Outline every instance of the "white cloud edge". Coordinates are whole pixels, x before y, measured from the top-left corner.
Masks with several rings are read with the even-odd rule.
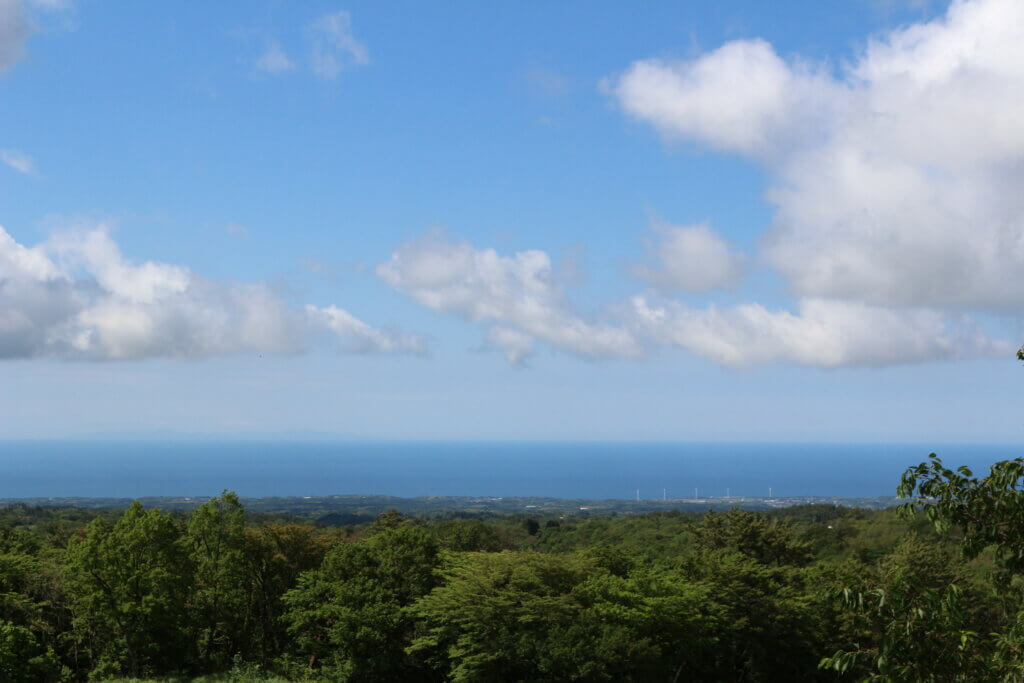
[[[239,353],[269,353],[294,354],[306,351],[316,336],[324,332],[336,339],[340,350],[353,353],[426,354],[427,345],[423,337],[374,327],[336,306],[294,308],[263,283],[225,282],[206,279],[186,267],[151,261],[136,263],[125,258],[103,224],[57,234],[37,246],[24,247],[0,226],[0,358],[58,357],[73,360],[120,360],[154,358],[196,358]]]
[[[295,63],[283,48],[277,41],[271,41],[267,46],[263,53],[255,60],[255,67],[257,70],[270,75],[280,75],[294,69]]]
[[[38,172],[35,166],[34,160],[30,156],[19,150],[7,148],[8,149],[0,149],[0,161],[12,169],[22,174],[34,177],[38,177]]]

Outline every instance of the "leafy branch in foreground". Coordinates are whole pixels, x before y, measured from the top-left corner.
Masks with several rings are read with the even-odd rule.
[[[961,551],[967,559],[977,558],[987,547],[992,547],[1001,572],[996,577],[1001,588],[1006,589],[1013,577],[1024,571],[1024,491],[1021,486],[1024,475],[1024,459],[1020,458],[998,462],[991,466],[989,475],[980,479],[974,477],[970,469],[963,466],[953,470],[944,466],[941,459],[933,453],[929,461],[910,468],[902,475],[897,495],[910,500],[900,506],[900,512],[909,517],[922,511],[940,533],[956,529],[962,534]]]

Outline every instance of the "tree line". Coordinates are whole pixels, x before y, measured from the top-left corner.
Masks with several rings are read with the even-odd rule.
[[[986,478],[947,468],[935,457],[905,473],[899,491],[907,502],[899,512],[807,506],[766,513],[737,510],[699,515],[672,512],[616,517],[532,519],[527,517],[427,518],[385,513],[369,524],[332,528],[301,520],[247,515],[238,497],[228,491],[187,514],[134,505],[123,511],[35,508],[18,504],[0,510],[0,681],[69,681],[129,679],[343,681],[736,681],[825,680],[954,681],[1020,680],[1024,672],[1024,460],[997,463]]]

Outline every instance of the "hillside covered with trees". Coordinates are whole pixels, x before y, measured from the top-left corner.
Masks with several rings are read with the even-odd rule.
[[[866,510],[817,505],[763,512],[738,510],[689,515],[675,511],[619,516],[410,516],[386,512],[370,523],[333,527],[294,517],[247,514],[236,495],[227,492],[191,511],[165,511],[136,504],[125,510],[8,506],[0,510],[0,681],[149,679],[391,681],[538,681],[1018,680],[1024,670],[1022,599],[1024,500],[1019,491],[1024,461],[1000,463],[982,480],[933,460],[904,474],[900,492],[911,501],[901,510]]]

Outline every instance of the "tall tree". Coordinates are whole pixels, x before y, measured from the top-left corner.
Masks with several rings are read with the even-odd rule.
[[[418,659],[404,652],[412,639],[414,621],[405,608],[436,585],[435,569],[440,561],[436,538],[424,529],[403,523],[391,525],[390,521],[377,527],[383,530],[364,540],[336,545],[327,554],[320,568],[302,575],[296,587],[283,597],[289,609],[285,615],[300,651],[312,668],[316,668],[332,680],[351,681],[382,680],[430,680],[431,674]]]
[[[67,574],[76,631],[91,653],[99,675],[127,674],[136,677],[151,673],[163,674],[182,670],[187,666],[189,645],[187,638],[188,615],[185,607],[191,591],[193,569],[179,526],[169,515],[156,509],[146,510],[137,500],[112,527],[101,519],[95,519],[87,526],[84,538],[73,539],[68,549]]]
[[[248,577],[246,573],[245,552],[246,539],[243,506],[235,493],[226,491],[221,495],[200,506],[190,516],[186,537],[195,571],[194,593],[191,602],[193,627],[196,632],[199,659],[204,670],[218,671],[228,668],[233,655],[245,649],[252,614],[247,603]]]

